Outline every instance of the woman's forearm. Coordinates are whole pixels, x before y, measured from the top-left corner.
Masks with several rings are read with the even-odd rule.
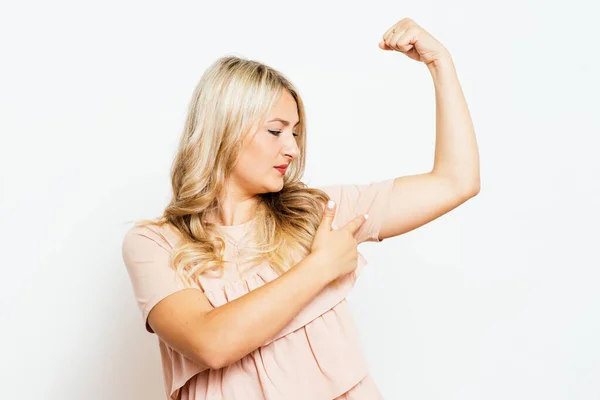
[[[468,191],[479,191],[479,154],[473,124],[463,92],[451,57],[449,54],[428,66],[434,82],[436,101],[436,145],[433,171],[440,174],[445,175],[455,180],[458,185]]]
[[[322,290],[332,281],[325,268],[319,263],[318,259],[309,255],[299,263],[276,279],[238,298],[212,310],[203,317],[203,334],[207,337],[203,340],[218,351],[212,351],[216,360],[212,363],[214,368],[220,368],[236,361],[258,348],[281,330]]]

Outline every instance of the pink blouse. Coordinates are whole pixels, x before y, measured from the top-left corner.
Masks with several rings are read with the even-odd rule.
[[[183,356],[158,337],[167,400],[370,400],[383,399],[371,376],[359,342],[359,337],[345,298],[354,285],[358,276],[368,261],[359,253],[357,269],[341,279],[340,285],[326,287],[277,334],[251,353],[230,365],[217,370],[208,369]],[[166,226],[160,228],[135,226],[126,233],[123,242],[123,259],[129,275],[135,297],[147,331],[154,334],[147,322],[148,313],[162,299],[185,288],[170,265],[170,254],[178,239],[174,228]],[[336,202],[337,208],[332,227],[339,228],[356,216],[368,213],[369,218],[356,234],[358,243],[366,241],[379,242],[378,236],[382,221],[389,206],[393,185],[393,179],[360,185],[350,184],[319,187]],[[240,274],[245,260],[238,259],[235,247],[226,240],[224,276],[218,277],[199,277],[199,286],[213,307],[218,307],[247,293],[279,277],[266,261]],[[223,234],[234,242],[248,243],[254,219],[240,225],[219,227]]]

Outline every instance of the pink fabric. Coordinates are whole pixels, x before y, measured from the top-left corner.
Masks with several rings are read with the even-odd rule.
[[[340,280],[338,285],[330,285],[321,292],[278,333],[253,352],[229,366],[216,370],[208,369],[183,356],[158,337],[167,399],[174,400],[296,400],[372,400],[383,398],[371,377],[359,341],[357,331],[345,299],[367,262],[359,252],[357,269]],[[135,226],[126,233],[123,243],[123,257],[147,332],[153,333],[147,322],[148,313],[159,301],[185,287],[170,266],[170,255],[179,238],[172,227],[152,228]],[[357,215],[368,213],[370,217],[356,234],[358,242],[372,241],[379,242],[378,235],[392,193],[393,179],[360,185],[332,185],[320,187],[338,204],[332,227],[339,228]],[[226,241],[225,257],[227,261],[224,275],[220,278],[205,276],[199,278],[199,286],[213,307],[218,307],[278,277],[275,272],[266,262],[245,270],[243,258],[236,261],[235,248]],[[253,220],[240,225],[219,227],[224,234],[237,241],[245,237],[250,243]]]

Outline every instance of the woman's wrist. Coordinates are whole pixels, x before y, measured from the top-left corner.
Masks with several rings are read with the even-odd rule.
[[[317,281],[324,287],[330,283],[338,277],[334,275],[334,269],[327,265],[327,262],[322,258],[318,252],[313,252],[306,256],[300,263],[302,267],[310,271],[311,276],[314,276]]]

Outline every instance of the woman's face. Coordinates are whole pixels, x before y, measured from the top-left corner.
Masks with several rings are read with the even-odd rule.
[[[274,167],[287,164],[299,155],[299,148],[297,144],[296,128],[299,121],[296,101],[286,89],[282,94],[266,119],[257,131],[246,136],[238,162],[232,172],[230,184],[235,186],[230,188],[250,196],[258,193],[275,192],[280,191],[283,187],[283,174]]]

